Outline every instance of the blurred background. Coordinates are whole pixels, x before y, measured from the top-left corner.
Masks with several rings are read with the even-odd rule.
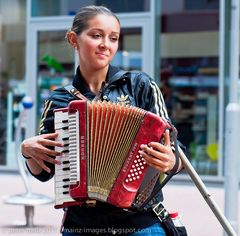
[[[17,170],[14,161],[14,134],[20,109],[19,103],[25,94],[32,96],[35,105],[32,110],[31,121],[28,125],[29,135],[36,134],[43,102],[47,97],[50,90],[68,83],[72,78],[75,70],[76,60],[74,52],[65,39],[66,32],[71,26],[72,16],[82,5],[95,4],[106,5],[120,17],[122,28],[119,50],[112,64],[127,70],[143,70],[152,76],[160,86],[164,95],[170,116],[179,133],[179,140],[189,148],[192,163],[200,175],[220,180],[223,176],[223,142],[218,138],[223,136],[224,112],[220,109],[228,102],[227,89],[219,90],[227,80],[227,74],[224,82],[219,77],[219,0],[201,0],[197,1],[185,0],[164,0],[160,1],[140,0],[131,1],[125,0],[110,1],[106,0],[83,0],[79,1],[73,0],[16,0],[6,1],[0,0],[0,96],[1,100],[0,149],[0,170]],[[159,8],[155,6],[156,2],[161,4]],[[224,99],[219,95],[224,93]]]

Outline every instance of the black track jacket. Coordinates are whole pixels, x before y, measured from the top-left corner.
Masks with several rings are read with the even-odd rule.
[[[169,119],[163,98],[158,86],[148,75],[142,72],[128,72],[121,77],[112,80],[112,76],[120,70],[117,67],[109,66],[105,85],[101,91],[100,96],[102,100],[127,103],[157,114],[161,117],[167,120]],[[83,228],[103,228],[107,230],[111,227],[119,230],[125,228],[132,229],[143,228],[158,221],[154,214],[150,211],[146,212],[129,212],[106,203],[97,202],[96,208],[87,208],[78,206],[68,207],[66,217],[64,223],[64,227],[70,229],[78,229],[82,232]],[[67,107],[69,102],[77,99],[67,92],[64,87],[52,91],[48,99],[45,103],[41,118],[40,129],[40,134],[56,132],[54,130],[54,118],[53,109]],[[78,67],[73,80],[73,86],[83,94],[87,98],[90,100],[94,99],[95,95],[89,89],[84,82]],[[46,164],[52,169],[50,174],[43,170],[39,175],[31,174],[41,181],[48,181],[54,174],[54,165],[48,163]],[[159,201],[163,199],[161,191],[157,197]]]

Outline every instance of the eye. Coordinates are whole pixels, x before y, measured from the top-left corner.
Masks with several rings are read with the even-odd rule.
[[[97,33],[95,34],[94,34],[91,36],[95,39],[98,39],[102,37],[102,35]]]
[[[113,42],[117,42],[118,41],[118,37],[110,37],[110,40]]]

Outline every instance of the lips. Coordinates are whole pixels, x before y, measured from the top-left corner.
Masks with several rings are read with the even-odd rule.
[[[100,52],[96,52],[96,54],[102,57],[108,57],[108,55],[104,53]]]

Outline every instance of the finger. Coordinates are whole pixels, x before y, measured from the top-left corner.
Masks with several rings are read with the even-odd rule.
[[[55,159],[55,158],[48,155],[44,153],[45,154],[39,155],[38,161],[39,160],[44,161],[54,164],[60,165],[62,163],[60,161]]]
[[[156,158],[150,156],[144,152],[143,151],[139,151],[140,155],[143,157],[147,164],[159,170],[159,171],[163,171],[164,172],[167,168],[167,164],[166,166],[165,162],[161,161],[160,159],[156,159]]]
[[[35,158],[34,159],[42,169],[49,173],[51,172],[51,169],[48,167],[46,165],[43,161]]]
[[[43,147],[41,151],[43,153],[47,156],[51,156],[55,157],[58,156],[62,156],[62,152],[60,152],[53,150]]]
[[[57,137],[58,137],[58,133],[54,132],[54,133],[43,134],[39,136],[41,136],[45,139],[53,139]]]
[[[62,164],[61,163],[61,162],[53,157],[49,156],[44,156],[45,160],[46,161],[53,164],[58,165]]]
[[[43,139],[40,141],[38,142],[40,143],[44,146],[52,146],[55,147],[53,146],[62,147],[64,146],[64,143],[52,140],[44,139]]]
[[[160,151],[157,151],[150,147],[146,145],[145,144],[142,150],[145,150],[143,151],[147,153],[147,154],[152,156],[158,158],[159,152]]]
[[[147,160],[153,164],[158,164],[165,163],[168,159],[167,155],[166,155],[162,153],[157,152],[153,152],[154,155],[152,155],[152,154],[141,151],[139,151],[140,155],[142,155],[144,159],[146,159]]]
[[[148,153],[151,152],[151,155],[155,155],[159,152],[160,152],[164,153],[168,151],[167,148],[167,147],[160,143],[154,142],[152,142],[147,145],[141,145],[140,148]],[[154,154],[153,154],[152,150],[158,151],[153,153],[156,153]]]
[[[167,129],[164,134],[164,145],[169,146],[171,146],[170,135],[170,133],[168,129]]]

